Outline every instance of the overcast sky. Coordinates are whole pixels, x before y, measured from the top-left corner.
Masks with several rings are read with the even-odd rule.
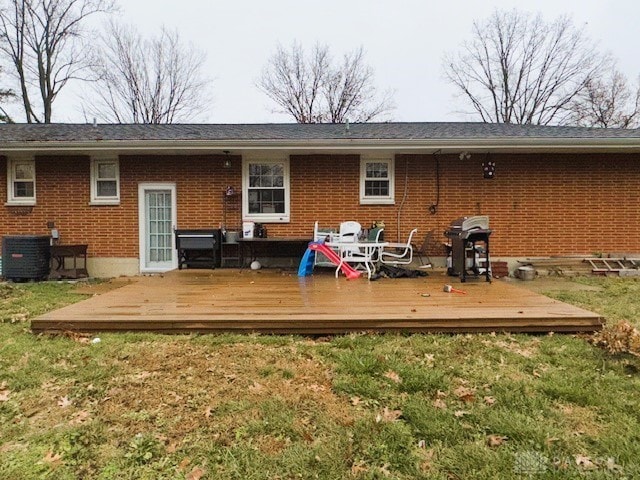
[[[179,0],[122,0],[120,16],[123,21],[134,25],[144,34],[155,35],[162,25],[177,29],[183,39],[206,51],[207,59],[205,70],[213,81],[213,101],[209,114],[201,120],[214,123],[253,123],[290,121],[289,117],[272,112],[274,107],[254,85],[265,63],[278,43],[288,46],[296,39],[305,47],[318,42],[328,44],[333,54],[339,56],[362,45],[365,49],[367,63],[374,68],[377,88],[394,90],[396,109],[391,118],[396,121],[457,121],[470,119],[460,113],[464,105],[455,99],[454,91],[442,76],[442,59],[445,52],[457,49],[463,40],[469,37],[473,20],[487,17],[495,8],[512,9],[539,12],[549,21],[562,14],[571,14],[576,25],[584,25],[590,37],[599,42],[601,49],[610,52],[618,59],[620,70],[634,82],[640,73],[638,43],[640,0],[535,0],[503,1],[353,0]],[[55,121],[84,121],[71,95],[65,95],[54,105]]]

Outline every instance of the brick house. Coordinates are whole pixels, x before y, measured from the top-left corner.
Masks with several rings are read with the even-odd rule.
[[[381,124],[149,125],[0,125],[0,174],[7,178],[0,182],[0,195],[7,200],[0,212],[0,235],[49,234],[53,225],[59,231],[62,243],[88,243],[90,272],[97,277],[173,269],[176,264],[171,228],[211,228],[248,219],[266,225],[270,236],[287,237],[311,236],[314,222],[332,227],[349,218],[368,226],[373,220],[385,220],[387,240],[403,239],[416,226],[421,236],[429,230],[441,232],[458,216],[482,214],[491,217],[493,258],[511,259],[527,256],[590,255],[595,252],[638,253],[640,249],[640,131],[469,123],[385,123]],[[150,203],[165,207],[166,259],[156,265],[145,256]],[[224,195],[229,185],[239,194],[237,210],[228,211]],[[485,178],[485,166],[496,165],[494,178]]]

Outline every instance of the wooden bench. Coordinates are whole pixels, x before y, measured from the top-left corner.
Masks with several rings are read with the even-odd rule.
[[[239,239],[240,253],[240,266],[242,267],[254,261],[257,256],[257,252],[264,252],[266,257],[279,257],[288,256],[301,258],[307,247],[308,243],[312,241],[310,238],[292,238],[270,237],[264,238],[243,238]],[[247,258],[250,260],[246,263]]]
[[[88,244],[77,244],[75,245],[52,245],[50,249],[52,264],[50,275],[52,279],[66,278],[75,279],[88,277],[87,262],[87,254]],[[68,258],[72,264],[72,268],[67,268],[66,261]],[[82,259],[81,267],[77,264],[80,259]]]

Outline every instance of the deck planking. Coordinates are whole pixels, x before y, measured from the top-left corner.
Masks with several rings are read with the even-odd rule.
[[[522,332],[574,332],[593,331],[601,328],[603,320],[599,315],[549,298],[503,281],[485,282],[479,279],[462,283],[439,272],[415,279],[381,279],[372,283],[365,279],[347,280],[343,277],[336,279],[331,271],[320,272],[309,277],[298,278],[294,272],[219,269],[173,271],[163,275],[138,277],[135,282],[112,291],[45,314],[32,320],[33,332],[69,330],[89,332],[108,331],[148,331],[170,333],[205,332],[244,332],[318,334],[344,333],[356,331],[399,332],[479,332],[501,331]],[[443,292],[443,286],[446,282],[466,291],[466,295]]]

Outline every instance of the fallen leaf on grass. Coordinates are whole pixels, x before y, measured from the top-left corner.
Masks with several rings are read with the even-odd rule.
[[[307,386],[307,389],[315,393],[326,391],[326,387],[321,385],[316,384],[312,384]]]
[[[400,377],[396,372],[389,370],[383,376],[391,380],[396,383],[401,383],[402,381]]]
[[[178,446],[178,442],[174,441],[171,441],[166,448],[166,452],[170,454],[176,452]]]
[[[436,398],[433,402],[433,407],[439,409],[443,409],[443,410],[447,408],[447,404],[442,399],[438,398]]]
[[[464,416],[469,414],[469,412],[461,410],[458,410],[454,412],[454,416],[458,418],[460,418]]]
[[[263,385],[255,381],[248,387],[250,391],[254,392],[258,392],[264,389]]]
[[[357,476],[361,473],[364,473],[368,471],[368,468],[364,462],[365,461],[360,461],[352,465],[351,469],[351,473],[353,476]]]
[[[54,469],[58,467],[62,464],[62,456],[58,454],[54,454],[50,449],[45,455],[42,460],[50,466],[50,467]]]
[[[65,397],[61,397],[57,403],[61,408],[65,408],[70,406],[72,405],[72,401],[67,397],[69,396],[63,396]]]
[[[205,418],[210,418],[212,414],[212,410],[213,410],[211,406],[208,406],[205,410],[205,414],[204,412]]]
[[[622,470],[622,466],[617,464],[614,458],[610,457],[607,460],[605,465],[607,469],[608,470],[612,472],[618,473],[622,473],[623,469]]]
[[[502,445],[502,444],[509,438],[505,436],[493,435],[489,435],[486,442],[488,447],[494,448]]]
[[[9,400],[9,396],[11,392],[7,387],[6,389],[6,382],[2,382],[2,384],[0,384],[0,402],[5,402]]]
[[[85,344],[86,344],[90,343],[90,339],[88,334],[78,333],[80,332],[69,331],[65,331],[63,332],[56,335],[58,335],[66,337],[78,343]]]
[[[475,394],[476,390],[472,388],[469,388],[464,386],[460,386],[455,389],[453,393],[461,400],[465,402],[473,402],[475,398]]]
[[[402,410],[391,410],[385,407],[382,412],[376,416],[376,423],[387,422],[392,422],[398,419],[402,414]]]
[[[134,378],[138,380],[143,380],[147,378],[152,376],[152,373],[151,373],[147,371],[143,371],[134,375]]]
[[[182,471],[186,469],[187,466],[191,463],[191,459],[187,457],[186,457],[179,463],[178,468],[178,470]]]
[[[491,406],[495,404],[496,400],[494,397],[490,396],[485,396],[483,400],[486,405]]]
[[[74,417],[69,423],[69,424],[74,425],[79,425],[84,423],[89,419],[90,415],[88,411],[84,410],[77,412],[74,416]]]
[[[11,316],[10,321],[12,324],[15,323],[19,323],[26,322],[30,316],[26,313],[16,313],[12,315]]]
[[[387,462],[380,467],[379,468],[380,472],[386,477],[387,477],[391,476],[391,472],[389,470],[389,466],[390,466]]]
[[[356,406],[362,403],[362,399],[359,397],[355,396],[350,398],[350,401],[353,406]]]
[[[187,480],[199,480],[204,476],[205,472],[205,470],[199,467],[195,467],[185,478]]]
[[[592,470],[597,468],[596,464],[588,457],[579,454],[575,456],[575,462],[577,466],[584,470]]]

